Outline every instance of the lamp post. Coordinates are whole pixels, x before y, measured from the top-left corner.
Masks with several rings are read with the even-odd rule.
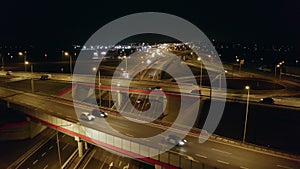
[[[25,66],[28,64],[27,60],[27,55],[26,57],[27,53],[26,51],[22,52],[18,52],[19,57],[20,56],[24,56],[24,71],[27,72],[27,66]],[[27,63],[27,64],[26,64],[26,63]]]
[[[245,89],[249,92],[247,92],[247,101],[246,108],[245,121],[244,125],[243,140],[243,144],[245,141],[246,135],[247,125],[248,117],[249,103],[250,88],[251,87],[247,85],[246,87],[245,85]]]
[[[278,67],[279,69],[279,80],[281,80],[282,71],[282,67],[284,63],[284,61],[282,61],[278,63],[275,67],[275,78],[277,74],[276,73]]]
[[[274,73],[275,78],[277,76],[277,72],[276,74],[277,71],[277,68],[281,67],[280,66],[278,63],[276,66],[275,64]]]
[[[200,61],[201,61],[200,68],[201,66],[200,71],[200,77],[199,86],[202,87],[202,78],[203,70],[202,72],[203,68],[203,65],[201,59],[201,57],[198,57],[197,60]]]
[[[98,75],[98,79],[99,93],[100,95],[99,100],[99,104],[101,107],[101,88],[100,75],[100,69],[99,67]],[[95,67],[93,67],[93,71],[96,71],[98,69]]]
[[[65,57],[66,56],[69,56],[69,62],[70,74],[72,77],[72,57],[68,52],[64,52]]]
[[[68,124],[64,125],[60,125],[56,127],[56,139],[58,154],[60,168],[62,168],[62,164],[60,151],[60,147],[58,133],[58,127],[68,126],[72,126],[72,124]]]
[[[128,72],[128,68],[127,57],[126,55],[123,56],[125,60],[125,66],[126,74]]]
[[[2,70],[4,70],[4,56],[0,53],[1,58],[2,62]]]
[[[33,94],[34,92],[34,86],[33,73],[33,65],[31,62],[30,66],[31,70],[31,90]],[[28,65],[29,63],[27,60],[25,64]]]

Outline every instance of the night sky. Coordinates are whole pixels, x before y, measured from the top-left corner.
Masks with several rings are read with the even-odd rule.
[[[31,44],[48,48],[58,48],[70,45],[75,43],[82,44],[97,30],[107,23],[125,15],[140,12],[162,12],[176,15],[189,21],[199,27],[210,39],[214,39],[225,42],[247,42],[270,43],[285,43],[299,45],[300,2],[296,0],[292,1],[270,1],[266,2],[262,0],[258,1],[223,1],[219,2],[193,1],[181,1],[181,3],[174,1],[165,2],[161,1],[124,1],[120,2],[114,1],[82,1],[78,2],[74,1],[20,1],[8,0],[5,2],[1,1],[1,11],[0,43],[25,44]]]

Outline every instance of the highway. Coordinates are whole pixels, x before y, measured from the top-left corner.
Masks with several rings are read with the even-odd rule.
[[[106,168],[115,169],[138,169],[142,168],[147,169],[154,169],[154,166],[136,161],[136,160],[124,156],[120,156],[104,150],[96,146],[86,158],[86,163],[85,163],[79,167],[81,167],[87,169],[93,169],[97,168],[102,169]]]
[[[258,102],[261,98],[273,96],[274,97],[275,103],[279,105],[283,105],[296,107],[300,107],[299,99],[290,96],[296,95],[300,95],[299,84],[285,81],[280,82],[287,88],[283,90],[251,90],[250,101]],[[0,72],[0,82],[3,82],[2,85],[23,91],[32,91],[30,78],[33,78],[34,87],[34,91],[38,93],[43,93],[44,83],[39,80],[41,73],[28,73],[16,72],[13,76],[9,77],[5,77],[5,72]],[[185,77],[182,81],[183,90],[180,91],[176,83],[165,80],[159,80],[147,79],[147,75],[145,80],[141,81],[133,80],[130,83],[130,88],[143,89],[148,89],[149,87],[160,86],[166,90],[170,92],[177,93],[179,92],[184,94],[185,93],[189,94],[193,90],[199,88],[191,83],[189,79],[195,77]],[[57,82],[59,83],[52,83],[51,86],[56,85],[56,87],[51,88],[46,91],[46,94],[55,94],[60,91],[61,92],[66,90],[71,87],[70,83],[74,80],[79,83],[82,82],[86,83],[86,81],[90,83],[98,79],[91,75],[76,75],[76,79],[72,79],[69,74],[53,74],[53,81]],[[226,93],[214,90],[216,96],[220,95],[220,96],[224,97],[224,93],[227,99],[240,100],[246,100],[247,96],[247,90],[235,90],[227,89]],[[111,77],[101,77],[101,84],[104,86],[122,86],[122,84],[128,84],[128,80],[123,78],[118,79],[119,84],[112,84]],[[202,95],[206,96],[210,96],[210,89],[207,87],[201,87]],[[266,77],[268,79],[272,82],[277,83],[274,79]],[[259,78],[263,78],[260,74]],[[21,84],[17,82],[21,80]],[[250,73],[245,73],[246,76]]]
[[[56,140],[56,135],[55,135],[47,142],[35,152],[32,154],[19,166],[16,168],[37,168],[41,169],[52,168],[60,168],[59,164],[60,165],[58,157],[58,150]],[[63,165],[66,161],[77,148],[77,144],[73,137],[71,137],[61,133],[59,133],[59,140],[61,155],[61,160]]]
[[[178,148],[174,148],[171,150],[181,154],[187,157],[191,157],[197,161],[203,161],[209,164],[231,168],[235,167],[238,168],[263,168],[267,169],[282,168],[299,168],[300,165],[299,160],[297,161],[268,153],[250,149],[234,145],[230,145],[221,141],[210,140],[202,144],[198,143],[198,135],[190,134],[186,138],[188,142],[184,147]],[[48,113],[72,121],[77,122],[78,120],[74,110],[73,103],[70,101],[52,98],[51,97],[12,91],[8,92],[6,88],[0,88],[0,96],[4,99],[9,101],[12,103],[21,104],[36,110],[42,113]],[[129,135],[127,136],[142,137],[152,135],[162,132],[167,126],[162,126],[150,124],[145,125],[131,122],[121,117],[110,115],[105,119],[97,119],[91,122],[85,122],[89,126],[108,133],[111,133],[111,129],[101,126],[101,120],[107,120],[111,127],[120,132]],[[90,111],[91,107],[82,105],[79,109],[83,111]],[[164,145],[159,144],[152,146],[159,147]],[[144,141],[147,142],[146,138]]]

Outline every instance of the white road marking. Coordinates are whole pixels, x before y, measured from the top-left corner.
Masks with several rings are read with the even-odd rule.
[[[161,146],[167,146],[165,144],[159,143],[157,144]]]
[[[112,161],[109,165],[109,169],[111,169],[113,167],[113,163]]]
[[[66,149],[69,144],[68,142],[63,148],[62,150]]]
[[[249,168],[242,166],[239,167],[242,169],[249,169]]]
[[[207,157],[203,155],[199,154],[195,154],[196,156],[201,157],[207,159]]]
[[[50,150],[54,147],[52,146],[51,146],[47,149]]]
[[[106,157],[100,168],[101,169],[102,169],[105,163],[106,163],[107,157],[106,155]]]
[[[43,168],[44,169],[48,168],[48,164]]]
[[[46,155],[46,152],[45,152],[40,156],[43,157]]]
[[[66,136],[64,133],[62,136],[62,138]]]
[[[230,163],[225,161],[220,160],[217,160],[217,162],[228,165]]]
[[[124,169],[129,169],[130,165],[129,162],[127,165],[122,168]]]
[[[277,167],[282,168],[288,169],[292,169],[294,168],[282,165],[276,165]]]
[[[39,160],[36,160],[31,164],[35,165],[38,161]]]
[[[125,135],[130,137],[134,137],[134,136],[128,133],[124,133]]]
[[[211,149],[214,151],[220,152],[226,154],[231,155],[232,153],[225,151],[213,148]]]

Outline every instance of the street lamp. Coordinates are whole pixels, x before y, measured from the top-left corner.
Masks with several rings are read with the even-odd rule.
[[[2,62],[2,70],[4,70],[4,54],[3,56],[0,52],[0,54]]]
[[[27,58],[26,60],[27,54],[26,56],[27,52],[25,51],[23,52],[18,52],[19,57],[20,56],[24,56],[24,68],[25,72],[27,72],[26,63],[28,64]]]
[[[100,69],[99,67],[98,75],[98,79],[99,93],[100,95],[99,100],[99,104],[101,107],[101,88],[100,75]],[[93,67],[93,71],[96,71],[98,69],[95,67]]]
[[[275,64],[275,73],[274,71],[275,75],[276,78],[277,74],[277,72],[276,74],[277,68],[281,67],[280,66],[278,63],[276,66]]]
[[[73,125],[71,124],[67,124],[65,125],[60,125],[56,127],[56,140],[58,152],[58,156],[59,160],[60,168],[62,168],[62,164],[60,151],[60,147],[58,133],[58,127],[71,126]]]
[[[279,69],[279,79],[281,80],[282,71],[282,67],[284,63],[284,61],[282,61],[278,63],[275,67],[275,78],[277,74],[276,73],[278,67]]]
[[[249,103],[250,88],[251,87],[247,85],[246,87],[245,85],[245,89],[248,91],[247,98],[246,110],[245,119],[244,128],[243,139],[243,144],[245,141],[246,135],[247,125],[248,117]]]
[[[200,67],[201,67],[200,73],[200,77],[199,86],[202,87],[202,78],[203,70],[202,72],[203,68],[203,65],[201,59],[201,57],[198,57],[197,60],[200,61],[201,61]]]
[[[66,56],[69,56],[69,62],[70,72],[71,77],[72,75],[72,57],[68,52],[64,52],[65,57]]]
[[[128,72],[127,69],[128,69],[127,56],[125,55],[123,56],[125,60],[125,68],[126,72]]]
[[[29,65],[30,64],[31,72],[31,88],[32,94],[34,91],[34,87],[33,74],[33,66],[32,62],[31,65],[28,61],[25,61],[25,65]]]

